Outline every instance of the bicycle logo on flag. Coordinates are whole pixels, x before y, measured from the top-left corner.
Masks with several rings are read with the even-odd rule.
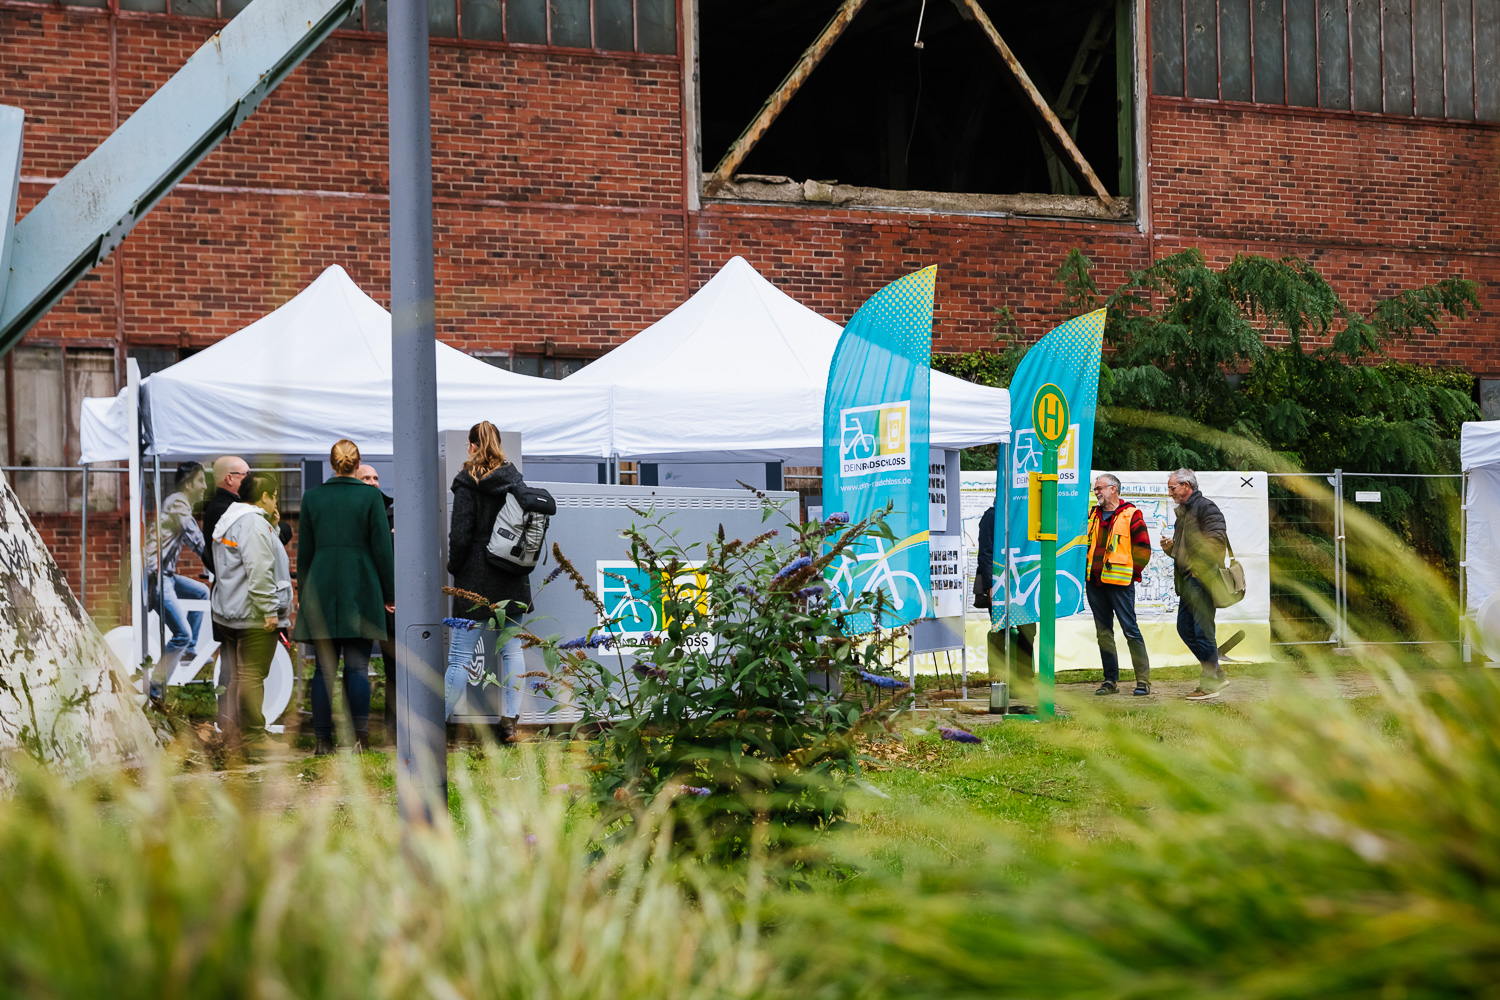
[[[881,472],[908,471],[912,468],[910,442],[910,400],[841,409],[840,414],[840,476],[857,477]]]
[[[1042,464],[1043,446],[1034,429],[1024,428],[1015,430],[1012,451],[1012,489],[1027,489],[1029,472],[1041,472]],[[1058,467],[1059,485],[1079,483],[1079,472],[1077,463],[1079,430],[1077,422],[1068,426],[1067,434],[1058,448]]]
[[[675,622],[669,606],[691,608],[691,615],[682,623],[687,626],[705,624],[708,615],[707,576],[699,568],[703,563],[689,563],[670,582],[665,573],[654,574],[628,561],[596,561],[596,588],[607,615],[599,622],[601,629],[615,637],[618,648],[626,651],[648,646]],[[693,635],[707,651],[712,651],[715,636],[707,631]]]

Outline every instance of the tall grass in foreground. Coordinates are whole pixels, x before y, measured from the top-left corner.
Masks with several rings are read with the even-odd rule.
[[[683,998],[738,995],[755,990],[765,970],[756,960],[754,924],[744,929],[709,885],[694,882],[692,869],[661,863],[666,844],[641,835],[601,854],[592,853],[590,818],[576,816],[567,796],[548,792],[547,758],[533,755],[513,774],[487,764],[458,774],[462,806],[455,825],[414,837],[403,851],[395,809],[350,763],[334,782],[313,787],[293,776],[256,781],[240,776],[169,776],[162,772],[70,789],[42,771],[24,770],[17,796],[0,804],[0,995],[33,997],[254,998],[392,997]]]
[[[1060,742],[1088,736],[1090,764],[1103,770],[1126,805],[1102,833],[1079,837],[1060,830],[1050,844],[1018,850],[1015,831],[989,830],[999,848],[977,862],[935,855],[882,859],[875,844],[861,857],[851,842],[848,861],[866,874],[819,898],[782,899],[778,939],[789,975],[840,996],[969,997],[1409,997],[1500,996],[1500,686],[1493,670],[1450,674],[1425,691],[1393,665],[1381,675],[1379,707],[1353,705],[1329,685],[1321,694],[1289,681],[1268,704],[1194,712],[1183,705],[1172,721],[1186,729],[1161,741],[1133,715],[1094,720],[1107,733],[1104,745],[1077,723],[1056,733]],[[986,832],[970,823],[962,834],[969,842]]]

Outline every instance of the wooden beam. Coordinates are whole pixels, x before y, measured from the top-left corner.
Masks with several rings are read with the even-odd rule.
[[[1107,207],[1112,209],[1114,201],[1079,150],[1069,134],[976,0],[954,0],[963,12],[974,19],[994,47],[1024,96],[1028,111],[1036,117],[1043,138],[1055,151],[1065,167]]]
[[[704,194],[711,197],[730,180],[735,172],[846,28],[868,0],[845,0],[820,34],[807,49],[786,77],[764,104],[755,118],[732,144],[705,183]]]

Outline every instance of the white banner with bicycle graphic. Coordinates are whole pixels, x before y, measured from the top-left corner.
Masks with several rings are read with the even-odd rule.
[[[1265,472],[1199,472],[1200,489],[1223,510],[1234,554],[1245,570],[1247,593],[1239,604],[1217,611],[1218,639],[1222,645],[1242,630],[1245,634],[1226,655],[1226,660],[1263,661],[1271,659],[1270,624],[1269,516],[1267,478]],[[1131,472],[1113,472],[1121,481],[1121,496],[1141,509],[1152,541],[1152,557],[1136,589],[1137,613],[1153,666],[1188,665],[1195,661],[1175,632],[1178,601],[1174,590],[1172,564],[1160,545],[1163,532],[1170,536],[1175,522],[1174,503],[1166,493],[1167,472]],[[966,635],[969,652],[984,661],[988,613],[973,607],[972,594],[980,519],[995,499],[995,472],[964,472],[961,477],[962,519],[967,561],[966,607],[969,618]],[[1099,655],[1092,617],[1084,600],[1082,613],[1058,619],[1057,669],[1098,669]],[[1019,604],[1034,597],[1039,574],[1028,572],[1016,535],[1024,536],[1025,524],[1011,527],[1011,556],[1015,585],[1010,600]],[[1072,574],[1059,571],[1057,583],[1060,601],[1083,592],[1082,582]],[[1005,549],[1003,520],[996,523],[995,551]],[[1117,625],[1117,643],[1122,659],[1122,670],[1128,671],[1128,655]],[[1092,477],[1106,470],[1093,470]]]

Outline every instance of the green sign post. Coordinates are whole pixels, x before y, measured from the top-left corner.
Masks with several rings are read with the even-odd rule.
[[[1040,716],[1047,718],[1055,717],[1056,577],[1058,525],[1057,507],[1058,453],[1068,434],[1070,415],[1066,396],[1057,385],[1048,383],[1038,389],[1033,401],[1033,426],[1043,449],[1041,474],[1032,473],[1031,518],[1033,537],[1041,542],[1040,577],[1038,584],[1039,623],[1037,673]]]

